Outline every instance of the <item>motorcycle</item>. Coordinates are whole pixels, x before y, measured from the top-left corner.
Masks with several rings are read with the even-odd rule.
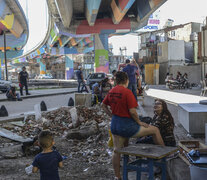
[[[169,88],[170,89],[172,90],[177,89],[181,89],[182,83],[180,81],[176,80],[168,80],[167,85]]]
[[[169,88],[170,89],[172,90],[177,89],[184,89],[188,88],[186,89],[191,89],[191,87],[190,83],[187,81],[188,80],[183,78],[179,80],[168,80],[167,84],[166,84]]]

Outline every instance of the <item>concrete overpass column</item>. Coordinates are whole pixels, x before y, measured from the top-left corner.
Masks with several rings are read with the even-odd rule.
[[[2,73],[1,69],[2,63],[2,59],[0,57],[0,80],[2,77],[1,73]]]
[[[65,79],[68,80],[73,78],[74,76],[74,68],[73,63],[74,63],[72,59],[72,55],[65,55]]]
[[[40,59],[39,57],[37,60],[38,63],[40,63],[40,74],[46,74],[46,66],[45,61]]]
[[[94,35],[95,57],[95,72],[102,72],[109,73],[109,65],[108,48],[108,34],[96,34]]]

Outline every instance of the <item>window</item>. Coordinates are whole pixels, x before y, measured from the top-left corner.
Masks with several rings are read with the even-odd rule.
[[[171,31],[171,37],[174,37],[175,35],[175,31]]]

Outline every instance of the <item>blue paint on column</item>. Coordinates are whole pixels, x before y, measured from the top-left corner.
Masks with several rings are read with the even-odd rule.
[[[22,55],[23,54],[23,50],[20,50],[16,51],[6,51],[6,55],[8,59],[11,59]],[[0,52],[0,59],[4,59],[4,53],[2,52]]]
[[[101,41],[103,45],[105,50],[108,50],[108,34],[100,34],[99,36]]]
[[[88,9],[90,13],[91,16],[93,13],[94,8],[96,10],[98,10],[101,2],[101,0],[86,0],[86,4]]]
[[[68,80],[73,78],[74,76],[74,68],[73,63],[74,63],[72,59],[71,59],[67,56],[65,56],[65,69],[66,67],[65,75],[65,79],[67,79]]]
[[[38,57],[37,62],[40,63],[40,74],[46,74],[46,65],[43,63],[42,62],[40,58],[39,59]]]

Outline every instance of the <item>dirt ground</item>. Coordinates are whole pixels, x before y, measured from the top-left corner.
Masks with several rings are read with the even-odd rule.
[[[89,146],[87,141],[83,140],[68,140],[61,137],[56,137],[55,139],[57,150],[63,155],[65,155],[69,158],[63,161],[64,167],[63,169],[59,169],[59,175],[62,180],[108,180],[112,179],[113,175],[113,171],[111,163],[111,152],[108,148],[106,143],[108,138],[107,131],[108,130],[104,130],[99,136],[99,140],[95,142],[91,142],[88,140],[90,142]],[[28,175],[25,172],[25,168],[27,164],[31,164],[34,158],[34,156],[23,157],[22,156],[12,159],[5,159],[4,157],[0,157],[0,180],[39,180],[39,173]],[[4,138],[0,138],[0,143],[12,143],[11,147],[21,143],[15,143],[11,141]],[[97,138],[96,134],[95,136],[89,139],[93,139]],[[93,149],[93,151],[90,150]]]
[[[87,117],[83,117],[83,112],[81,118],[79,117],[82,121],[79,129],[84,129],[91,122],[95,122],[98,127],[98,132],[92,135],[87,138],[79,140],[75,139],[67,138],[64,133],[55,133],[55,148],[59,151],[61,155],[69,157],[63,161],[64,166],[63,169],[59,169],[60,180],[109,180],[113,179],[113,171],[111,161],[112,150],[108,147],[107,143],[108,139],[108,123],[103,120],[105,118],[107,122],[108,121],[105,114],[100,111],[96,111],[96,114],[90,114],[95,111],[92,109],[82,109],[85,113]],[[0,180],[36,180],[40,179],[39,173],[28,175],[26,174],[25,169],[27,165],[31,165],[35,156],[34,154],[27,156],[24,155],[21,148],[22,143],[17,142],[4,138],[0,137]],[[33,121],[27,121],[31,124],[30,131],[28,130],[32,136],[35,131],[34,127],[38,126],[33,124]],[[19,128],[13,128],[9,125],[3,125],[11,130],[17,132],[15,131],[19,130],[20,134],[26,134]],[[56,116],[57,115],[52,114],[58,123],[62,120]],[[52,130],[53,122],[49,130]],[[100,115],[104,117],[102,120],[100,117]],[[55,131],[59,128],[54,127]],[[85,123],[83,119],[87,119]],[[68,120],[70,123],[71,125],[71,120]],[[66,124],[64,121],[64,127]],[[28,123],[26,127],[28,129]],[[56,112],[54,113],[61,114]],[[41,129],[41,127],[37,127]]]

